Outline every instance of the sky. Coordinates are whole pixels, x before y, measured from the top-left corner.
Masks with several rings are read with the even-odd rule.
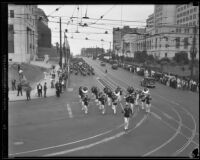
[[[38,8],[42,9],[48,17],[49,21],[48,25],[51,30],[52,34],[52,43],[54,46],[56,42],[60,42],[60,35],[59,31],[60,27],[58,23],[61,17],[62,26],[61,24],[62,32],[62,44],[63,42],[65,29],[67,29],[66,35],[68,40],[71,52],[75,55],[80,54],[81,48],[94,47],[102,47],[106,50],[110,48],[110,45],[112,50],[112,42],[113,38],[112,33],[113,28],[126,26],[130,26],[130,28],[144,28],[146,24],[146,20],[150,14],[154,13],[154,5],[116,5],[111,5],[38,5]],[[83,27],[76,24],[83,24],[88,23],[88,27]],[[88,19],[83,19],[84,15],[90,18]],[[73,16],[76,18],[71,19],[69,18]],[[55,11],[58,7],[59,11]],[[108,34],[104,34],[107,30]],[[78,31],[80,33],[75,33]]]

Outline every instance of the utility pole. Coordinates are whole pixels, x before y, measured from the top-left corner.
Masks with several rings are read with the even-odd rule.
[[[110,43],[110,60],[111,58],[111,41]]]
[[[196,24],[193,28],[194,36],[193,37],[192,46],[190,51],[191,63],[191,79],[193,76],[193,71],[194,65],[194,61],[196,57],[197,52],[196,43],[196,39],[197,29]]]
[[[61,23],[61,16],[60,19],[60,61],[59,65],[60,63],[60,68],[62,68],[62,36]]]

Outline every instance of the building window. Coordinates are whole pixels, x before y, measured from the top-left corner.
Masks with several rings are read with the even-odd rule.
[[[196,14],[194,14],[193,17],[193,19],[196,19]]]
[[[196,23],[197,22],[193,21],[193,25],[196,25]]]
[[[165,53],[165,57],[167,57],[167,53]]]
[[[180,37],[178,37],[175,39],[176,43],[176,48],[179,48],[180,46]]]
[[[184,9],[186,9],[186,5],[184,5]]]
[[[190,18],[186,17],[186,21],[190,20],[188,19]]]
[[[188,49],[188,44],[189,46],[188,39],[188,38],[184,38],[184,49]]]
[[[190,9],[190,13],[194,12],[193,11],[193,9]]]
[[[9,23],[8,28],[8,53],[14,53],[14,29],[13,25],[10,25]]]
[[[196,12],[196,7],[194,7],[194,12]]]
[[[14,10],[10,10],[10,18],[14,18]]]

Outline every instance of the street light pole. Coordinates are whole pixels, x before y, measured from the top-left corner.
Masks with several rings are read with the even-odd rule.
[[[59,65],[60,63],[60,68],[62,68],[62,37],[61,33],[62,35],[61,24],[61,16],[60,19],[60,61]]]

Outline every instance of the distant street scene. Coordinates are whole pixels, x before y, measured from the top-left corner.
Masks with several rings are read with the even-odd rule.
[[[92,4],[56,5],[22,5],[8,4],[8,144],[8,157],[118,157],[176,157],[199,158],[199,6],[193,3],[174,5],[120,5],[108,4],[97,5]]]

